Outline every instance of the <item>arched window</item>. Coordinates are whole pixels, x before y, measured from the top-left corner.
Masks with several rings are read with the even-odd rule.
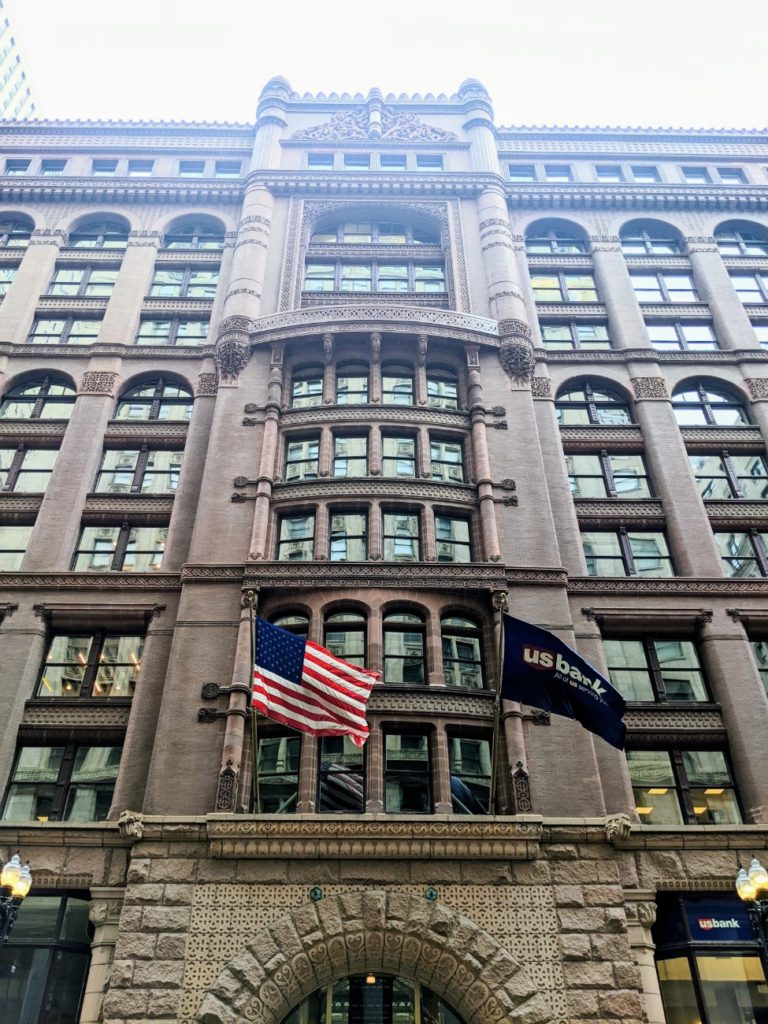
[[[76,397],[75,389],[52,375],[39,378],[35,378],[17,386],[7,392],[0,404],[0,419],[70,419]]]
[[[737,221],[724,224],[717,228],[714,236],[722,256],[768,256],[768,229],[760,225]]]
[[[369,375],[368,366],[363,363],[348,363],[338,366],[336,382],[336,404],[366,404],[368,400],[368,383]]]
[[[323,396],[323,368],[319,366],[302,367],[294,371],[292,378],[291,407],[296,408],[316,407],[322,404]]]
[[[68,247],[99,249],[124,249],[127,244],[130,227],[127,221],[122,218],[116,218],[90,217],[80,222],[76,228],[69,234]]]
[[[701,381],[692,381],[682,386],[674,392],[672,403],[675,417],[679,426],[728,426],[748,424],[750,421],[742,400],[726,388]]]
[[[550,254],[563,254],[586,253],[588,245],[586,235],[581,229],[565,221],[554,220],[538,221],[526,230],[526,251],[529,255]]]
[[[366,621],[363,614],[349,610],[328,614],[325,619],[324,640],[324,646],[333,654],[355,665],[364,667],[366,662]]]
[[[454,410],[459,408],[458,391],[458,380],[457,375],[453,370],[441,367],[433,366],[427,368],[427,403],[430,408],[436,408]]]
[[[414,405],[414,377],[413,368],[406,364],[388,364],[382,367],[382,404]]]
[[[461,1018],[438,996],[424,985],[407,979],[369,973],[347,977],[318,990],[308,997],[283,1020],[282,1024],[401,1024],[418,1020],[432,1024],[464,1024]]]
[[[424,638],[425,628],[423,616],[412,612],[392,612],[384,616],[383,624],[384,638],[384,682],[396,684],[422,684],[426,683]]]
[[[447,685],[465,688],[483,688],[483,679],[481,649],[481,629],[474,619],[458,615],[444,616],[441,621],[441,632],[444,676]]]
[[[35,224],[30,218],[23,215],[5,216],[0,221],[0,247],[9,248],[27,248]]]
[[[587,380],[576,386],[570,387],[559,395],[555,405],[559,425],[600,424],[606,425],[627,424],[633,422],[627,401],[608,386]]]
[[[196,219],[187,219],[175,223],[166,234],[164,240],[164,248],[172,250],[180,249],[189,250],[219,250],[223,248],[225,236],[224,225],[215,218],[205,217],[200,217]]]
[[[114,419],[139,421],[148,420],[190,420],[192,413],[192,395],[188,389],[163,378],[158,378],[133,387],[123,393],[118,403]]]
[[[304,613],[291,613],[279,614],[271,617],[270,621],[275,625],[296,635],[305,637],[308,635],[309,619]]]
[[[682,251],[679,232],[670,226],[654,221],[645,221],[641,220],[628,223],[621,229],[620,236],[622,250],[625,255],[666,255],[677,254]]]

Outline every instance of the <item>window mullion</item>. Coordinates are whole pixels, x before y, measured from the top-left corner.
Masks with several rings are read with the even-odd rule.
[[[727,479],[733,496],[739,498],[744,497],[739,484],[738,476],[734,468],[728,451],[724,450],[721,453],[721,460],[725,470]]]
[[[147,467],[149,454],[148,447],[142,444],[139,454],[134,472],[133,478],[130,489],[132,494],[140,491],[144,476]]]
[[[6,481],[3,487],[3,491],[13,491],[17,483],[27,449],[25,445],[20,444],[17,448],[7,474]]]
[[[113,558],[112,570],[121,570],[123,565],[127,549],[128,541],[130,530],[130,524],[124,522],[121,526]]]
[[[757,530],[751,527],[748,531],[755,554],[763,576],[768,576],[768,554],[761,539]]]
[[[685,820],[687,824],[696,824],[696,819],[690,794],[690,785],[684,768],[682,754],[681,750],[672,750],[670,754],[673,770],[677,785],[678,795]]]
[[[92,695],[93,687],[96,677],[105,639],[103,630],[92,634],[91,643],[88,659],[86,665],[81,691],[81,695],[88,697]]]
[[[75,755],[75,746],[71,743],[66,746],[55,788],[51,811],[51,818],[56,821],[62,820],[62,815],[65,808],[65,801],[73,770]]]
[[[609,455],[607,451],[601,450],[599,454],[605,485],[610,497],[617,497],[618,493],[616,489]]]
[[[654,643],[649,639],[643,639],[642,643],[647,661],[651,670],[651,678],[652,686],[658,701],[663,702],[667,700],[666,690]]]
[[[618,531],[618,536],[620,547],[627,571],[628,575],[637,575],[636,568],[629,541],[627,531],[625,527],[620,527]]]

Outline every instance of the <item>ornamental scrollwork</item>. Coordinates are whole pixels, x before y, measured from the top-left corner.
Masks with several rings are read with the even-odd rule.
[[[370,107],[362,106],[353,110],[336,112],[329,121],[303,129],[293,134],[292,138],[296,140],[332,141],[337,140],[368,140],[372,138],[416,142],[451,142],[456,140],[456,134],[424,124],[413,114],[397,111],[391,106],[376,107],[377,117]]]

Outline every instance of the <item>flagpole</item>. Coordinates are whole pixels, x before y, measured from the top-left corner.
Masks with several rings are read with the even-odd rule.
[[[259,813],[260,803],[260,795],[258,761],[258,737],[257,712],[253,705],[253,683],[256,660],[256,629],[255,624],[256,594],[252,589],[246,592],[246,601],[250,610],[250,699],[251,721],[251,738],[252,746],[254,801],[254,813]]]
[[[496,684],[494,708],[494,721],[491,750],[491,776],[489,802],[489,814],[495,814],[497,779],[498,772],[497,768],[501,713],[501,686],[504,658],[504,632],[503,613],[508,605],[507,593],[503,591],[495,591],[493,595],[495,611],[494,616],[498,631]]]

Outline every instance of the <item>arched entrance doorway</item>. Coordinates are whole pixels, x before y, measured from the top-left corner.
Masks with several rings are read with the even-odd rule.
[[[370,972],[345,977],[318,989],[305,999],[288,1015],[283,1019],[282,1024],[465,1024],[462,1018],[450,1008],[444,1000],[425,985],[403,977]]]

